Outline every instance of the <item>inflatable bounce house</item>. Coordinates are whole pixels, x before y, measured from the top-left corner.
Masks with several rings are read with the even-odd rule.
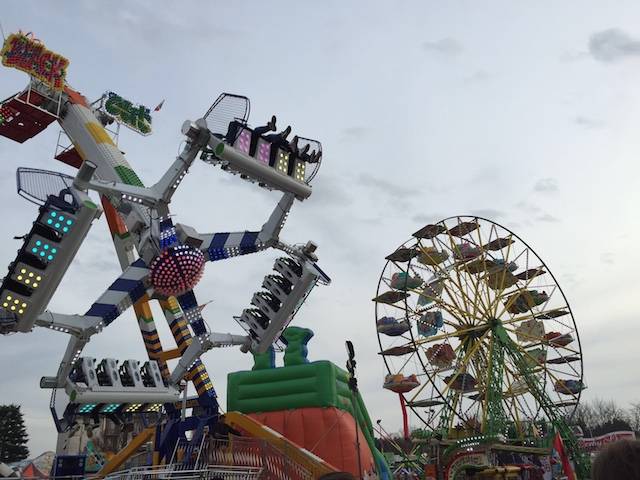
[[[310,329],[289,326],[282,335],[286,345],[283,367],[276,367],[273,347],[263,354],[254,354],[254,366],[252,370],[228,374],[227,410],[240,412],[249,416],[326,461],[340,471],[348,472],[359,478],[375,475],[383,479],[391,479],[390,472],[382,453],[375,447],[372,424],[359,392],[353,393],[348,387],[349,373],[328,361],[309,362],[307,344],[314,334]]]

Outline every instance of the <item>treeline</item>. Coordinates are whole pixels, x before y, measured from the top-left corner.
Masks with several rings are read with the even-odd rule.
[[[616,431],[631,430],[640,435],[640,402],[632,403],[626,408],[619,405],[613,400],[596,399],[594,400],[581,402],[576,410],[571,423],[575,424],[581,427],[586,437],[594,437]]]
[[[578,425],[582,430],[585,437],[595,437],[616,431],[635,431],[640,438],[640,402],[632,403],[626,408],[620,405],[613,400],[596,399],[581,402],[569,422],[572,425]],[[404,439],[400,431],[389,434],[391,437],[376,439],[378,447],[384,451],[396,451],[398,446],[403,452],[410,453],[415,446],[413,441]],[[424,429],[417,429],[412,432],[412,437],[419,437]]]

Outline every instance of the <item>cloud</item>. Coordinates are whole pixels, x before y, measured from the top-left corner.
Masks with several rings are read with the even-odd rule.
[[[361,140],[369,134],[370,130],[369,128],[360,126],[353,126],[343,129],[341,132],[341,141],[356,141]]]
[[[579,280],[575,273],[566,272],[560,274],[561,285],[568,286],[574,286],[579,284]]]
[[[353,203],[353,198],[350,194],[348,189],[344,183],[337,177],[330,175],[323,175],[321,171],[318,175],[322,177],[320,182],[314,182],[312,196],[313,200],[308,207],[313,208],[324,208],[328,205],[337,205],[344,206]]]
[[[488,208],[485,209],[475,209],[470,211],[470,214],[489,219],[489,220],[494,219],[502,218],[506,217],[506,213],[504,211]]]
[[[566,51],[560,55],[560,61],[566,63],[571,63],[579,61],[585,59],[590,54],[584,51],[579,52],[571,51]]]
[[[391,196],[395,198],[399,198],[403,199],[408,198],[420,192],[416,189],[397,184],[372,175],[368,173],[363,173],[356,179],[356,183],[362,186],[375,189]]]
[[[463,49],[461,44],[459,42],[452,38],[447,37],[436,41],[427,41],[422,43],[422,47],[424,51],[430,52],[434,52],[438,54],[454,56],[462,52]]]
[[[552,214],[544,213],[546,214],[539,215],[536,219],[537,221],[546,222],[552,223],[561,221],[559,219],[551,215]]]
[[[424,224],[424,225],[437,223],[448,216],[438,213],[432,214],[417,214],[412,217],[411,220],[416,223],[420,224]]]
[[[600,257],[600,259],[603,263],[611,265],[615,263],[614,259],[615,257],[614,253],[608,252],[603,252]]]
[[[640,56],[640,41],[633,38],[625,32],[617,28],[613,28],[591,34],[588,45],[589,52],[595,60],[607,63],[612,63],[630,57],[635,57]]]
[[[575,124],[587,129],[598,129],[604,127],[604,122],[600,120],[579,115],[574,118]]]
[[[484,70],[476,70],[472,75],[467,76],[463,79],[464,83],[472,84],[473,83],[481,83],[487,81],[492,76]]]
[[[524,211],[532,213],[540,212],[538,211],[542,210],[538,206],[528,203],[524,201],[519,201],[516,205],[517,208]]]
[[[538,180],[534,186],[534,191],[539,192],[554,192],[558,191],[558,187],[557,183],[555,179],[548,177],[550,178],[543,178]]]

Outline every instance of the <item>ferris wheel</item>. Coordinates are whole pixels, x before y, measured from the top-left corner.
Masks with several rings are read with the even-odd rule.
[[[521,238],[501,225],[480,217],[463,216],[449,218],[422,228],[386,258],[375,297],[376,328],[382,356],[388,372],[383,387],[400,394],[401,398],[427,426],[447,438],[463,438],[475,435],[495,436],[515,440],[540,436],[546,422],[570,417],[577,406],[583,389],[582,356],[578,332],[569,304],[555,278],[543,261]]]

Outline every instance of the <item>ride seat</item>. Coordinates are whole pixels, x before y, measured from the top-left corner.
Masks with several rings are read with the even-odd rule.
[[[251,129],[243,125],[237,124],[235,131],[231,133],[228,133],[226,138],[228,143],[229,143],[236,149],[246,155],[250,155],[250,147],[251,139],[254,133]],[[230,130],[232,130],[231,125],[230,126]],[[238,122],[232,122],[233,124]]]
[[[212,132],[212,135],[217,138],[224,141],[228,144],[233,146],[237,138],[240,128],[247,126],[243,122],[236,120],[232,120],[228,125],[226,134],[219,132]]]
[[[271,154],[272,148],[272,144],[262,136],[255,135],[255,145],[253,144],[254,140],[252,137],[252,148],[251,155],[255,157],[258,161],[266,165],[270,165]]]

